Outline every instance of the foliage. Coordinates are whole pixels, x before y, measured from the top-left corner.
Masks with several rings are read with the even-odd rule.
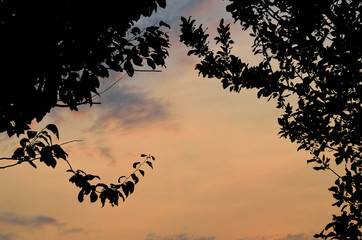
[[[109,77],[110,71],[120,72],[125,71],[130,77],[137,71],[136,67],[141,67],[145,64],[154,70],[158,66],[165,66],[165,59],[168,55],[169,40],[168,35],[162,28],[170,26],[162,21],[158,24],[141,30],[133,25],[143,16],[148,17],[159,7],[165,8],[167,0],[138,0],[128,1],[106,0],[102,1],[88,0],[37,0],[33,1],[23,0],[2,0],[0,4],[0,60],[1,68],[0,72],[2,88],[4,90],[0,96],[0,133],[6,131],[9,136],[22,134],[29,129],[29,125],[34,118],[38,123],[54,107],[68,107],[72,110],[77,110],[77,106],[83,104],[93,104],[92,99],[100,85],[99,79]]]
[[[358,1],[337,0],[321,1],[274,0],[242,1],[231,0],[226,10],[231,13],[235,21],[239,21],[243,30],[248,30],[254,39],[253,52],[264,57],[258,66],[250,66],[231,53],[233,42],[230,36],[230,26],[222,19],[217,30],[219,35],[215,39],[221,50],[217,51],[210,50],[208,36],[202,26],[196,27],[195,20],[182,18],[180,41],[191,48],[187,55],[195,55],[202,59],[195,67],[203,77],[216,78],[221,80],[223,88],[239,93],[243,89],[258,89],[257,96],[276,100],[277,107],[284,112],[277,121],[281,127],[280,136],[287,138],[299,145],[298,150],[303,149],[309,151],[313,157],[306,162],[315,164],[314,169],[329,171],[336,175],[335,185],[329,189],[337,201],[332,205],[340,208],[341,216],[334,215],[332,220],[316,238],[329,239],[360,239],[362,224],[361,211],[362,207],[361,170],[362,166],[361,127],[362,66],[361,23],[362,2]]]
[[[70,168],[66,171],[74,174],[70,177],[69,181],[81,189],[78,195],[78,201],[83,202],[85,195],[89,195],[92,203],[100,199],[103,208],[107,199],[113,208],[114,205],[118,206],[119,198],[122,198],[123,201],[134,192],[135,185],[139,182],[139,177],[140,175],[144,176],[145,172],[140,168],[145,164],[152,168],[155,157],[150,155],[142,154],[141,156],[145,160],[142,162],[136,162],[133,164],[134,172],[129,175],[128,177],[124,176],[119,177],[117,185],[112,183],[108,185],[100,182],[96,184],[92,184],[91,181],[95,179],[102,180],[99,176],[88,174],[82,170],[74,170],[68,160],[68,155],[61,146],[79,140],[75,140],[61,144],[53,144],[52,135],[55,135],[59,141],[59,131],[55,124],[48,124],[45,128],[38,132],[36,131],[26,131],[26,137],[23,137],[20,141],[20,147],[15,150],[11,158],[0,158],[1,161],[15,161],[15,163],[3,166],[0,166],[0,169],[4,169],[25,163],[29,163],[32,167],[37,168],[36,161],[42,162],[49,167],[55,168],[59,160],[64,160]]]

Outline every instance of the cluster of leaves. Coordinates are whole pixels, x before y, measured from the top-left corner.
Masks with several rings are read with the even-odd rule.
[[[100,199],[103,208],[107,198],[112,206],[117,205],[120,197],[123,201],[134,192],[135,185],[139,182],[139,175],[145,176],[145,172],[141,167],[145,164],[153,169],[153,161],[155,161],[155,157],[150,155],[142,154],[141,156],[145,160],[142,162],[136,162],[133,164],[134,172],[127,177],[122,175],[118,180],[118,184],[112,184],[108,185],[100,182],[96,184],[92,184],[91,181],[95,179],[102,180],[98,175],[87,174],[82,170],[74,170],[68,160],[68,155],[61,146],[70,142],[79,141],[76,140],[61,144],[53,144],[52,137],[54,134],[59,141],[59,132],[57,126],[53,124],[48,124],[46,127],[39,131],[26,131],[26,136],[20,140],[20,147],[16,149],[11,158],[0,158],[3,161],[16,161],[16,163],[0,167],[2,169],[15,166],[24,163],[29,163],[32,167],[37,168],[36,161],[42,162],[49,167],[55,168],[60,158],[68,164],[69,168],[67,171],[73,173],[73,176],[68,180],[81,189],[78,195],[79,202],[83,202],[84,198],[84,195],[89,195],[92,203]]]
[[[221,47],[220,51],[209,50],[206,32],[200,27],[194,26],[196,21],[182,17],[180,41],[192,49],[189,54],[203,58],[196,68],[204,77],[220,79],[224,89],[239,92],[244,88],[258,89],[257,96],[276,100],[276,107],[285,112],[277,120],[281,128],[279,135],[299,144],[298,150],[303,149],[309,151],[314,157],[306,162],[315,164],[314,169],[319,171],[326,170],[336,174],[335,186],[329,188],[337,202],[333,205],[341,208],[341,216],[333,216],[332,222],[320,233],[314,236],[325,239],[357,239],[361,236],[362,220],[361,216],[362,206],[361,180],[362,160],[361,136],[362,56],[362,45],[360,44],[362,3],[358,1],[291,1],[281,0],[241,1],[231,0],[226,10],[231,13],[235,21],[239,21],[243,30],[250,30],[254,39],[253,52],[264,58],[257,66],[250,66],[231,53],[233,42],[230,37],[230,27],[221,20],[218,29],[219,36],[214,39]],[[334,166],[338,171],[333,170]]]
[[[127,177],[126,176],[122,176],[118,178],[118,184],[113,184],[107,185],[103,183],[92,184],[89,182],[96,178],[101,180],[99,176],[88,174],[81,170],[75,171],[71,169],[67,170],[67,172],[72,172],[74,175],[68,180],[81,189],[78,195],[78,201],[83,203],[85,194],[90,196],[90,202],[96,202],[99,198],[103,207],[107,199],[112,206],[118,206],[119,198],[122,198],[123,202],[130,195],[134,192],[135,185],[139,182],[139,175],[144,176],[145,172],[141,168],[145,163],[153,169],[153,164],[151,160],[155,161],[155,157],[150,155],[143,154],[140,156],[146,159],[142,162],[136,162],[133,164],[134,172]],[[124,177],[125,179],[121,181]]]
[[[169,37],[164,27],[169,28],[165,22],[141,30],[133,26],[142,16],[149,17],[158,7],[165,8],[167,0],[137,0],[124,2],[116,0],[92,1],[86,0],[55,0],[51,1],[41,0],[30,1],[24,0],[5,0],[0,2],[0,56],[2,88],[7,90],[0,95],[0,132],[7,132],[9,136],[22,134],[25,130],[29,130],[29,125],[34,118],[39,123],[47,113],[54,107],[59,106],[77,110],[77,105],[88,104],[93,105],[92,96],[96,95],[100,85],[99,78],[108,78],[110,71],[124,72],[133,77],[136,65],[142,67],[144,61],[152,70],[159,66],[165,66],[165,59],[168,55]]]
[[[15,150],[11,158],[7,159],[17,160],[16,164],[20,164],[24,162],[28,163],[35,168],[37,167],[34,161],[38,160],[48,166],[55,168],[58,159],[62,159],[67,161],[68,154],[63,150],[61,146],[57,144],[53,144],[52,139],[52,134],[56,136],[59,140],[59,133],[56,125],[52,124],[48,124],[45,128],[38,132],[36,131],[27,131],[26,134],[27,137],[25,137],[20,140],[20,147]]]

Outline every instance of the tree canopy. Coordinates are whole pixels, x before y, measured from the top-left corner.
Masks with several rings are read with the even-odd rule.
[[[165,28],[171,27],[163,21],[157,24],[140,29],[134,25],[142,17],[150,17],[159,7],[165,8],[167,0],[138,0],[128,1],[106,0],[102,1],[88,0],[54,0],[50,1],[42,0],[29,1],[25,0],[2,0],[0,4],[0,73],[2,92],[0,96],[0,133],[6,131],[9,136],[24,134],[12,156],[0,158],[3,163],[11,163],[0,166],[0,170],[26,163],[37,169],[37,161],[55,169],[59,160],[63,160],[70,168],[66,171],[73,174],[68,180],[79,188],[78,201],[83,202],[85,195],[89,195],[91,202],[96,202],[99,198],[103,208],[107,199],[112,206],[118,205],[119,198],[125,199],[132,194],[140,176],[144,176],[145,172],[141,167],[145,164],[153,169],[154,156],[144,154],[140,155],[144,160],[133,164],[134,171],[127,177],[122,175],[116,183],[106,184],[101,182],[94,184],[95,179],[102,180],[99,176],[88,174],[82,170],[74,170],[69,162],[67,153],[63,150],[62,145],[72,142],[58,144],[54,141],[54,136],[59,140],[59,131],[55,124],[49,124],[39,131],[30,130],[29,125],[35,118],[38,123],[53,107],[68,107],[72,110],[77,110],[77,105],[94,104],[93,97],[99,94],[97,90],[100,86],[100,79],[109,77],[110,71],[121,72],[125,71],[128,76],[132,77],[137,67],[142,68],[145,63],[151,72],[158,66],[165,67],[165,60],[168,55],[169,38]]]
[[[325,239],[359,239],[361,235],[362,221],[361,211],[362,207],[361,171],[362,167],[361,126],[362,69],[361,20],[362,5],[361,1],[335,0],[321,1],[273,0],[243,1],[231,0],[226,10],[231,13],[235,21],[240,23],[242,29],[250,31],[250,35],[254,40],[252,51],[256,54],[262,56],[262,61],[256,66],[251,66],[230,52],[234,43],[230,36],[230,24],[225,24],[223,18],[217,30],[219,35],[215,39],[221,50],[215,51],[209,48],[208,35],[201,25],[196,27],[194,19],[182,17],[180,41],[192,49],[187,54],[197,56],[202,59],[195,67],[203,77],[220,79],[224,89],[240,93],[242,89],[258,89],[257,96],[276,100],[276,107],[285,112],[277,119],[281,129],[279,133],[281,137],[288,138],[299,145],[298,150],[304,149],[310,152],[313,157],[306,162],[315,164],[314,169],[329,171],[336,175],[335,185],[329,188],[336,200],[333,205],[341,208],[341,215],[333,215],[332,222],[327,225],[323,231],[315,236]]]
[[[139,0],[127,1],[107,0],[103,1],[87,0],[54,0],[50,1],[42,0],[29,1],[25,0],[2,0],[0,4],[0,60],[1,68],[0,73],[2,92],[0,96],[0,132],[7,131],[8,135],[20,134],[29,129],[29,125],[33,119],[40,121],[54,107],[59,106],[68,107],[75,111],[80,104],[93,104],[92,94],[97,94],[97,90],[100,85],[99,78],[108,78],[110,70],[120,72],[125,71],[129,76],[133,76],[136,66],[142,67],[144,62],[154,70],[157,66],[165,66],[165,59],[168,55],[169,40],[167,33],[160,28],[169,26],[162,21],[158,24],[141,29],[133,26],[142,16],[148,17],[156,11],[158,7],[165,8],[167,0]]]

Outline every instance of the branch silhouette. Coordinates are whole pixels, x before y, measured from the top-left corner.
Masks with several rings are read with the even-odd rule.
[[[81,189],[78,195],[78,201],[83,202],[85,195],[90,195],[90,201],[94,204],[99,198],[103,208],[107,199],[111,206],[118,206],[119,198],[125,201],[127,197],[133,193],[135,186],[139,181],[139,175],[144,176],[145,172],[141,167],[145,164],[152,168],[155,157],[150,155],[142,154],[140,158],[144,158],[144,162],[136,162],[132,165],[135,170],[127,177],[122,175],[118,180],[118,184],[107,184],[100,182],[93,184],[90,182],[95,179],[102,180],[99,176],[88,174],[82,170],[74,170],[74,169],[68,159],[68,155],[61,146],[76,142],[79,142],[83,140],[73,140],[58,144],[53,144],[52,135],[54,135],[59,141],[59,131],[55,124],[48,124],[47,126],[39,131],[27,131],[26,133],[27,137],[22,138],[20,141],[20,147],[16,149],[11,157],[4,157],[0,158],[0,162],[5,161],[16,161],[15,163],[3,166],[0,166],[0,169],[4,169],[25,163],[29,163],[32,167],[37,168],[36,161],[42,162],[49,167],[55,168],[59,160],[62,160],[66,162],[69,168],[66,172],[70,172],[74,174],[69,178],[69,181]],[[119,182],[122,178],[126,178],[123,182]]]

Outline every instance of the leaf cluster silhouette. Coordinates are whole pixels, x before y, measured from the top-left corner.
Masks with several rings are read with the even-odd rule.
[[[158,7],[165,8],[167,0],[137,0],[129,1],[107,0],[102,1],[88,0],[36,0],[32,1],[24,0],[2,0],[0,4],[0,61],[1,67],[0,72],[2,92],[0,96],[0,132],[6,132],[9,136],[22,134],[25,130],[29,130],[29,125],[34,118],[39,123],[47,113],[54,107],[68,107],[72,110],[77,110],[77,106],[84,104],[93,104],[92,95],[97,93],[100,83],[100,78],[109,78],[110,71],[123,72],[132,77],[137,67],[144,67],[144,63],[152,71],[158,66],[165,66],[165,59],[168,55],[169,39],[166,29],[171,27],[163,22],[141,29],[133,26],[142,16],[149,17],[156,11]]]
[[[79,140],[75,140],[61,144],[53,144],[52,136],[56,136],[59,141],[59,132],[57,126],[53,124],[48,124],[45,128],[39,131],[26,131],[26,136],[19,141],[20,145],[14,152],[12,156],[7,158],[0,158],[0,160],[16,162],[5,166],[0,166],[0,169],[4,169],[25,163],[29,163],[32,167],[37,168],[36,161],[42,162],[49,167],[55,168],[59,160],[65,161],[70,168],[66,171],[74,174],[70,177],[69,181],[81,189],[77,197],[79,202],[84,202],[84,196],[89,195],[91,204],[92,203],[96,202],[99,198],[103,208],[107,199],[112,207],[117,206],[121,197],[123,201],[134,192],[135,185],[139,182],[139,177],[145,175],[145,171],[141,168],[145,164],[153,169],[153,161],[155,161],[155,156],[143,154],[140,156],[145,160],[142,162],[135,162],[133,165],[134,171],[128,177],[122,176],[118,178],[118,184],[107,184],[100,182],[93,184],[90,182],[96,179],[101,180],[99,176],[88,174],[82,170],[74,170],[71,165],[68,159],[68,155],[61,146]]]
[[[180,41],[192,49],[187,53],[202,58],[195,68],[204,77],[220,79],[224,89],[239,93],[243,89],[258,89],[257,97],[276,100],[276,107],[284,112],[277,120],[281,128],[279,135],[299,145],[298,150],[303,149],[310,152],[313,157],[306,162],[315,164],[314,169],[318,171],[329,171],[336,175],[335,185],[328,189],[337,201],[333,205],[341,209],[341,215],[333,215],[332,221],[315,238],[360,240],[362,227],[362,191],[361,187],[362,151],[361,125],[362,121],[361,103],[362,89],[362,44],[361,21],[362,5],[360,1],[335,0],[321,1],[295,1],[277,0],[243,1],[231,0],[226,10],[231,13],[235,21],[240,23],[243,30],[248,30],[254,41],[252,49],[253,53],[262,56],[262,61],[256,66],[250,66],[240,58],[232,54],[233,41],[230,35],[230,26],[221,19],[218,29],[218,36],[214,38],[220,50],[211,50],[209,46],[208,35],[201,25],[196,27],[194,19],[182,17]]]

